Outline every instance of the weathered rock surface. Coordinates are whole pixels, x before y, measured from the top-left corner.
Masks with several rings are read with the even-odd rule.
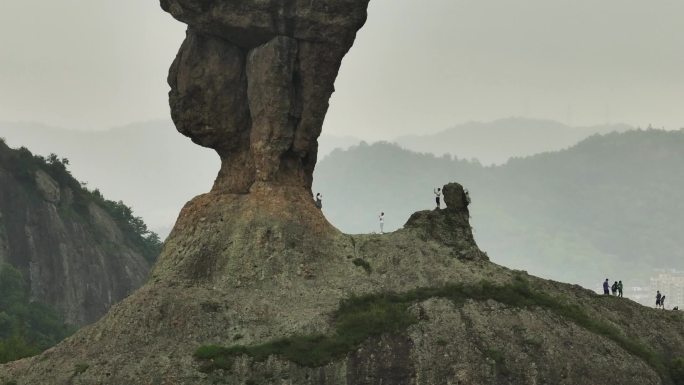
[[[201,344],[254,345],[289,336],[332,332],[333,314],[342,300],[351,296],[391,291],[401,293],[423,287],[440,287],[451,283],[474,284],[484,281],[505,285],[521,274],[460,252],[458,244],[448,245],[428,235],[433,231],[442,234],[449,229],[463,236],[460,244],[470,251],[477,248],[472,239],[464,209],[424,212],[425,220],[386,235],[344,235],[330,226],[310,200],[301,199],[297,188],[289,187],[244,194],[208,193],[186,204],[147,285],[115,307],[100,321],[38,357],[0,366],[0,381],[16,380],[18,384],[269,384],[276,383],[299,384],[591,384],[611,381],[622,384],[667,384],[650,365],[606,336],[596,334],[543,307],[518,308],[492,300],[469,300],[461,305],[438,297],[415,303],[410,310],[421,320],[403,333],[370,338],[355,350],[323,367],[304,367],[274,355],[262,363],[245,356],[236,358],[228,371],[205,373],[192,355]],[[535,288],[576,305],[597,320],[614,326],[623,334],[670,358],[684,355],[684,320],[681,315],[648,309],[630,301],[598,296],[587,290],[525,276]],[[372,267],[369,273],[352,262],[359,257]],[[87,365],[85,372],[74,374],[78,365]]]
[[[170,102],[178,130],[202,145],[216,149],[224,164],[213,191],[192,200],[184,207],[147,284],[110,311],[103,319],[38,357],[0,366],[0,380],[26,384],[397,384],[671,384],[673,378],[643,352],[665,359],[684,356],[684,321],[679,314],[646,309],[630,301],[598,296],[581,288],[542,280],[492,264],[475,244],[469,222],[468,199],[460,184],[444,186],[446,209],[416,213],[400,231],[382,235],[344,235],[328,223],[310,197],[310,185],[317,139],[339,63],[364,19],[367,0],[263,0],[162,0],[162,7],[190,26],[187,38],[170,72]],[[545,293],[538,305],[509,302],[504,292],[490,298],[472,295],[455,302],[435,295],[415,300],[407,309],[416,321],[399,331],[371,336],[325,364],[305,366],[273,354],[260,361],[243,353],[224,363],[222,369],[207,373],[193,356],[197,348],[206,344],[255,346],[290,336],[329,335],[335,332],[335,312],[347,297],[432,288],[423,294],[450,285],[511,285],[523,279],[538,293]],[[585,314],[604,329],[598,328],[575,314]]]
[[[222,168],[214,188],[226,192],[247,193],[256,182],[310,187],[317,154],[317,142],[342,59],[352,45],[357,31],[365,23],[368,0],[305,1],[299,0],[260,1],[252,0],[230,1],[162,0],[162,7],[178,19],[189,24],[187,36],[170,71],[169,78],[172,116],[179,131],[200,145],[216,149],[222,160]]]
[[[18,268],[29,281],[32,299],[51,306],[60,313],[69,324],[81,326],[96,321],[113,305],[141,286],[146,280],[150,267],[139,249],[127,240],[119,226],[109,214],[94,202],[88,202],[86,207],[75,207],[71,188],[56,181],[46,171],[39,169],[24,174],[15,165],[7,161],[16,151],[8,148],[4,143],[0,143],[0,263],[8,263]]]

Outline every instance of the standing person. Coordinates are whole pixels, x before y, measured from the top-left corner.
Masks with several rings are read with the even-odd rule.
[[[323,197],[321,193],[317,193],[315,201],[316,203],[316,207],[320,209],[322,209],[322,199]]]
[[[441,188],[437,188],[433,190],[435,195],[436,204],[436,208],[439,209],[441,208],[441,197],[442,191],[441,193]]]
[[[610,295],[609,290],[609,280],[607,277],[603,284],[604,294],[605,295]]]
[[[661,298],[660,304],[662,309],[665,309],[665,300],[666,296],[664,294]]]
[[[661,298],[662,296],[660,292],[658,291],[657,290],[656,301],[656,308],[659,308],[661,303]]]
[[[384,234],[384,212],[381,212],[381,213],[379,216],[380,234]]]
[[[623,296],[623,284],[621,280],[618,283],[617,290],[618,288],[618,296],[622,298]]]
[[[613,285],[611,287],[612,295],[615,296],[617,292],[618,286],[618,285],[617,281],[614,281]]]

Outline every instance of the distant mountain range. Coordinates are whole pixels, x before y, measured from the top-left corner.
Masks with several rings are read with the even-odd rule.
[[[490,122],[470,122],[458,125],[436,134],[428,135],[415,135],[399,137],[394,141],[404,148],[418,152],[432,153],[437,155],[450,154],[461,159],[477,159],[483,164],[502,164],[515,157],[522,157],[544,152],[561,150],[571,146],[590,135],[614,132],[623,132],[633,128],[623,124],[602,125],[587,127],[571,127],[555,121],[520,118],[509,118]]]
[[[81,180],[86,181],[100,189],[106,196],[122,200],[134,208],[136,215],[142,216],[156,232],[164,237],[169,231],[183,205],[194,196],[209,191],[220,166],[218,157],[213,150],[201,148],[177,132],[171,121],[159,120],[133,124],[104,131],[80,131],[51,127],[34,123],[16,123],[0,122],[0,137],[6,138],[7,143],[14,147],[25,146],[35,153],[45,156],[55,153],[70,160],[70,170]],[[336,148],[347,148],[361,141],[353,137],[324,136],[320,140],[319,157],[323,157]]]
[[[324,214],[342,231],[356,233],[377,231],[376,216],[381,211],[386,212],[386,227],[395,228],[401,227],[413,211],[434,207],[433,187],[456,180],[470,189],[473,202],[471,212],[477,240],[495,262],[547,277],[594,287],[607,277],[624,280],[630,284],[646,279],[653,268],[684,268],[684,249],[681,245],[681,233],[684,228],[684,131],[645,130],[593,136],[566,150],[512,160],[503,166],[485,167],[475,162],[412,152],[389,143],[363,144],[346,151],[335,151],[317,166],[314,191],[324,193]]]
[[[162,237],[168,234],[181,208],[189,199],[210,189],[219,168],[219,160],[214,151],[197,146],[178,133],[169,119],[137,123],[103,131],[80,131],[56,128],[34,123],[16,123],[0,122],[0,137],[4,137],[13,147],[26,146],[36,153],[46,156],[53,152],[71,160],[70,169],[79,179],[98,187],[106,196],[125,201]],[[478,158],[485,163],[505,161],[510,156],[525,156],[569,146],[594,133],[626,130],[624,125],[577,128],[568,127],[556,122],[527,119],[508,119],[489,123],[467,123],[435,135],[397,138],[396,142],[406,148],[437,154],[452,153],[462,159]],[[324,135],[319,140],[319,160],[325,159],[336,149],[346,149],[361,142],[359,138]]]

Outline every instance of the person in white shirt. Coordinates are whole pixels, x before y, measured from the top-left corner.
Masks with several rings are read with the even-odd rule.
[[[380,233],[383,234],[384,234],[384,212],[381,212],[380,217],[379,215]]]
[[[437,209],[440,209],[441,203],[441,197],[442,191],[441,193],[441,188],[437,188],[433,190],[435,195]]]

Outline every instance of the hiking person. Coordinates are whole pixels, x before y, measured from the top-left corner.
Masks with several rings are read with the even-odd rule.
[[[614,281],[613,285],[611,287],[612,295],[615,296],[617,292],[618,286],[618,285],[617,281]]]
[[[661,298],[660,303],[662,309],[665,309],[665,301],[666,297],[664,294]]]
[[[442,191],[441,193],[441,188],[437,188],[433,190],[435,195],[436,204],[436,208],[439,209],[441,208],[441,197]]]
[[[323,196],[321,193],[317,193],[316,195],[315,202],[317,208],[322,209],[322,200]]]
[[[384,234],[384,212],[381,212],[381,213],[379,216],[380,234]]]
[[[658,291],[657,290],[656,301],[656,308],[660,308],[659,307],[661,303],[661,298],[662,296],[660,292]]]
[[[604,294],[605,295],[609,295],[609,280],[607,277],[603,284]]]
[[[623,284],[621,280],[619,281],[618,282],[617,288],[618,290],[618,295],[621,299],[623,296]]]

